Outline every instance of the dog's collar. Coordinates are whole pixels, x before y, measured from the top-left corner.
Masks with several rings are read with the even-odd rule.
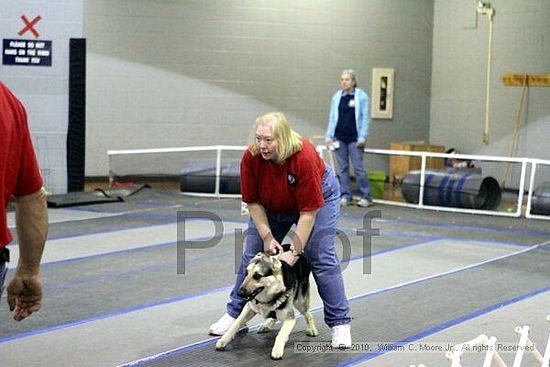
[[[272,303],[272,304],[269,308],[270,312],[278,308],[288,300],[291,294],[291,290],[287,290],[287,291],[282,293],[276,300],[268,302],[261,302],[254,298],[252,301],[256,304],[267,304]]]

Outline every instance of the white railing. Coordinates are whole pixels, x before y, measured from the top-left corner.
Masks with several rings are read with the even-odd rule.
[[[520,184],[518,189],[519,193],[523,193],[525,188],[525,175],[527,164],[527,160],[522,158],[510,158],[495,156],[472,155],[462,154],[454,154],[430,152],[391,150],[381,149],[364,149],[365,153],[383,155],[415,156],[421,158],[421,172],[419,190],[419,197],[418,204],[378,199],[373,201],[385,204],[443,211],[466,213],[485,214],[489,215],[515,217],[521,216],[522,210],[523,195],[519,194],[516,203],[516,208],[515,212],[504,212],[488,210],[461,208],[433,205],[428,205],[424,204],[424,186],[426,171],[426,161],[428,157],[439,158],[447,158],[484,161],[500,162],[517,163],[521,164]]]
[[[550,166],[550,161],[546,160],[526,158],[511,158],[507,157],[461,154],[452,154],[432,152],[408,151],[380,149],[364,149],[365,154],[409,156],[421,157],[421,172],[417,204],[392,200],[374,199],[374,202],[391,205],[452,212],[482,214],[511,217],[520,217],[522,213],[523,199],[527,178],[527,166],[531,167],[526,209],[525,215],[527,218],[544,219],[549,220],[550,216],[531,214],[531,206],[537,167],[541,165]],[[424,204],[424,185],[426,174],[426,162],[428,157],[433,158],[446,158],[521,164],[521,168],[517,199],[515,203],[515,212],[490,210],[461,208],[445,206]],[[244,151],[247,146],[217,145],[205,146],[170,148],[123,150],[111,150],[107,152],[110,168],[112,157],[123,155],[148,154],[216,151],[215,190],[211,193],[189,192],[181,192],[187,195],[203,197],[240,197],[240,194],[226,194],[220,193],[221,164],[223,151]],[[317,145],[317,152],[335,169],[335,162],[333,151],[324,145]],[[113,179],[113,173],[110,169],[109,176],[111,184]]]
[[[538,165],[544,165],[550,167],[550,160],[530,159],[531,167],[531,171],[529,189],[527,199],[527,204],[525,216],[528,218],[542,219],[546,219],[546,220],[550,219],[550,216],[539,215],[531,214],[532,198],[534,190],[534,184],[536,176],[536,172]]]
[[[190,147],[168,148],[148,149],[126,150],[111,150],[107,152],[109,159],[109,165],[111,168],[111,158],[118,155],[150,154],[169,153],[212,151],[216,152],[215,184],[215,188],[213,193],[192,192],[187,192],[183,191],[182,194],[199,197],[234,198],[239,198],[241,194],[228,194],[220,193],[221,165],[222,155],[222,151],[244,151],[247,147],[243,146],[217,145],[212,146],[202,146]],[[111,185],[114,177],[112,171],[110,168],[109,175],[109,181]]]

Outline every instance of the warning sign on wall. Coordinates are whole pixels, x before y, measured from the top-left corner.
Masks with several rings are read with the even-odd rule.
[[[3,39],[3,54],[2,61],[3,65],[16,65],[39,66],[52,66],[52,41],[22,40],[24,39]]]

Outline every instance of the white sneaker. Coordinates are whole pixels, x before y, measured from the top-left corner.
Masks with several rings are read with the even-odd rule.
[[[372,201],[371,201],[367,199],[363,198],[356,204],[360,207],[369,207],[373,205]]]
[[[342,325],[339,325],[332,327],[332,348],[351,348],[351,342],[350,324],[346,324]]]
[[[343,196],[340,200],[340,205],[343,206],[347,206],[351,204],[350,200],[344,197]]]
[[[227,331],[233,324],[233,323],[237,320],[229,315],[230,314],[225,313],[218,321],[210,326],[209,330],[209,334],[211,335],[220,336],[224,335]]]

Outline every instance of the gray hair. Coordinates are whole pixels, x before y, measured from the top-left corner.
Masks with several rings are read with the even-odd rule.
[[[343,74],[349,75],[354,83],[354,87],[357,87],[357,80],[355,72],[353,69],[346,69],[342,71],[341,75],[345,75]]]

